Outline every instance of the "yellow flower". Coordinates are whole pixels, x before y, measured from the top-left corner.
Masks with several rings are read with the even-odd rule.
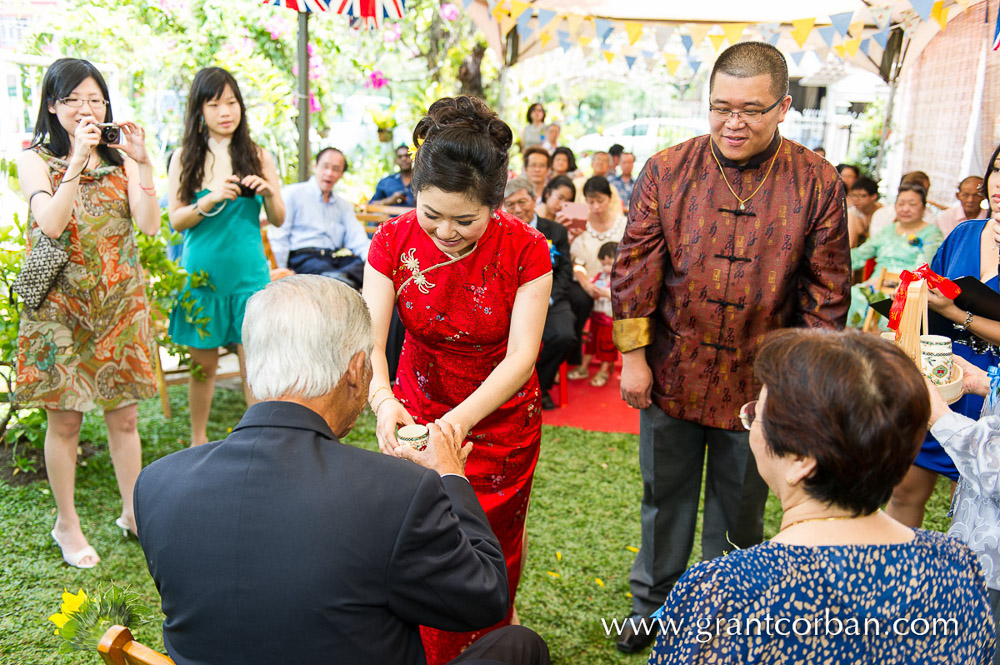
[[[595,578],[595,582],[598,586],[603,587],[604,587],[604,582],[599,578]]]
[[[72,614],[78,612],[83,605],[88,599],[86,593],[81,590],[76,594],[71,594],[65,588],[62,597],[62,603],[60,608],[60,612],[49,617],[49,620],[56,624],[57,628],[54,632],[57,636],[60,630],[69,620]]]
[[[639,549],[635,547],[631,546],[626,546],[626,549],[631,552],[636,553],[640,552],[639,551]]]
[[[558,573],[551,571],[546,571],[548,575],[552,577],[557,578],[561,577],[562,576]]]
[[[562,557],[561,552],[557,551],[556,552],[556,558],[561,561]]]

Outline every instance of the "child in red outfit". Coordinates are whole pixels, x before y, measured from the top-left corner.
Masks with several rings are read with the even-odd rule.
[[[610,286],[611,272],[618,245],[615,241],[602,244],[597,254],[603,268],[591,281],[599,297],[595,298],[594,306],[590,318],[590,334],[584,351],[582,367],[587,367],[594,356],[601,362],[600,369],[590,381],[591,386],[603,387],[609,379],[611,370],[618,357],[618,352],[613,342],[612,335],[613,322],[610,295]]]

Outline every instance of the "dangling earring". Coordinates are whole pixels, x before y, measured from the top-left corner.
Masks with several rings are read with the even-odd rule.
[[[200,131],[204,131],[206,127],[205,119],[203,115],[201,115],[200,118],[199,125],[199,129]]]

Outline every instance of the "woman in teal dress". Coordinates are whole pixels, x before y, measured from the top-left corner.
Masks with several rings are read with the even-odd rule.
[[[274,159],[251,140],[245,114],[245,106],[235,78],[222,68],[205,68],[196,74],[189,93],[183,147],[175,152],[170,164],[170,221],[176,232],[186,231],[181,263],[191,276],[171,314],[170,335],[175,343],[189,347],[192,363],[199,365],[202,371],[192,374],[188,388],[192,428],[191,445],[207,443],[207,424],[212,401],[220,347],[236,344],[242,373],[245,377],[241,330],[246,301],[269,282],[270,275],[263,248],[259,219],[262,204],[269,223],[280,227],[285,215]],[[253,401],[244,381],[244,391],[248,404]]]
[[[919,185],[903,184],[899,189],[895,205],[896,223],[878,232],[861,245],[851,251],[852,270],[860,270],[869,259],[875,258],[876,263],[871,282],[877,277],[883,268],[891,272],[914,269],[923,263],[929,263],[944,239],[940,230],[936,225],[928,223],[923,219],[926,208],[926,190]],[[852,287],[852,296],[847,325],[861,328],[868,306],[868,300],[864,294],[870,291],[870,281]],[[887,320],[883,318],[878,322],[881,329],[887,330]]]

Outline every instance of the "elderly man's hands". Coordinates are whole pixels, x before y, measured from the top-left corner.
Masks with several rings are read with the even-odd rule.
[[[472,442],[464,442],[462,428],[442,420],[438,420],[433,423],[428,423],[429,437],[426,448],[420,452],[407,445],[398,445],[394,452],[399,457],[410,460],[429,469],[436,471],[441,475],[448,474],[464,475],[466,461],[473,448]]]

